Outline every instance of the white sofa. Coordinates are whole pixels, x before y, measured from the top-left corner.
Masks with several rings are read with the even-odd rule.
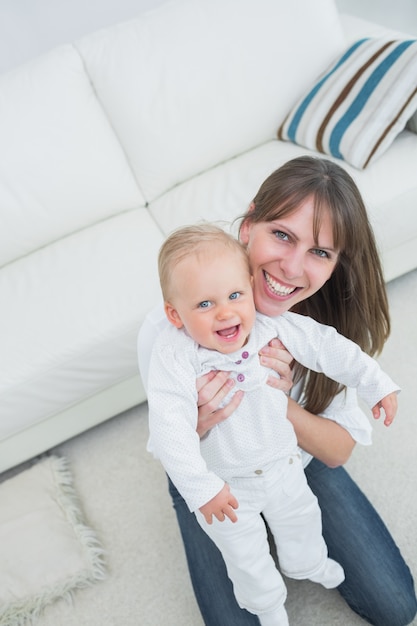
[[[127,22],[95,33],[69,45],[64,45],[0,77],[0,292],[1,296],[0,357],[0,471],[5,470],[145,400],[137,369],[136,336],[143,318],[159,297],[156,258],[161,241],[175,226],[204,219],[230,221],[244,211],[263,179],[286,160],[308,152],[305,148],[276,139],[277,129],[290,108],[328,64],[353,40],[363,35],[380,36],[384,28],[338,13],[332,0],[177,0]],[[358,170],[341,161],[357,182],[367,202],[382,254],[387,281],[417,267],[417,134],[405,129],[379,159],[365,170]]]

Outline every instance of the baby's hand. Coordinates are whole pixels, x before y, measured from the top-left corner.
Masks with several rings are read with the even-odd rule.
[[[385,409],[384,410],[385,414],[384,426],[389,426],[392,422],[396,414],[398,405],[397,394],[395,393],[391,393],[385,397],[376,405],[372,409],[372,414],[375,419],[379,419],[381,415],[381,408]]]
[[[229,485],[226,482],[221,491],[213,498],[199,509],[204,516],[207,523],[212,525],[212,518],[213,514],[219,521],[224,521],[227,516],[233,523],[237,521],[237,517],[233,510],[238,509],[238,500],[231,494]]]

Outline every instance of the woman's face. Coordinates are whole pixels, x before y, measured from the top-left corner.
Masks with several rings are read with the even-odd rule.
[[[320,289],[330,277],[337,263],[339,250],[334,249],[331,218],[327,210],[323,214],[317,244],[314,240],[313,231],[314,203],[312,198],[308,198],[294,213],[270,222],[251,223],[249,219],[241,225],[240,240],[247,246],[253,277],[254,297],[257,310],[265,315],[276,316],[285,312]]]

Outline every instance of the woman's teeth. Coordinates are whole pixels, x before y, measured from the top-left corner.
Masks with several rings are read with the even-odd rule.
[[[270,275],[264,272],[265,278],[268,285],[273,292],[277,295],[281,296],[285,296],[289,295],[295,291],[296,287],[286,287],[281,284],[273,279]]]

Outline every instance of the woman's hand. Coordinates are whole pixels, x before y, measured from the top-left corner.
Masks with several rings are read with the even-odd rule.
[[[228,418],[238,407],[243,397],[244,392],[238,389],[228,404],[220,409],[219,406],[229,392],[233,389],[235,383],[228,372],[218,371],[212,371],[198,379],[196,383],[198,395],[198,417],[197,432],[200,438],[204,436],[214,426]],[[280,379],[271,375],[268,379],[268,385],[286,392],[292,388],[292,374],[291,365],[293,358],[278,339],[274,339],[260,351],[260,363],[279,373]]]
[[[280,379],[272,375],[268,377],[268,384],[272,387],[287,392],[292,388],[293,382],[293,373],[291,366],[293,359],[292,355],[287,351],[285,347],[279,339],[275,338],[269,342],[270,343],[259,351],[261,365],[271,368],[280,375]]]
[[[207,432],[217,424],[228,418],[236,409],[240,403],[244,392],[241,390],[236,391],[231,400],[226,406],[220,409],[218,408],[225,397],[235,385],[235,381],[231,378],[229,372],[217,371],[212,371],[196,380],[198,396],[198,417],[197,432],[200,438],[204,436]]]

